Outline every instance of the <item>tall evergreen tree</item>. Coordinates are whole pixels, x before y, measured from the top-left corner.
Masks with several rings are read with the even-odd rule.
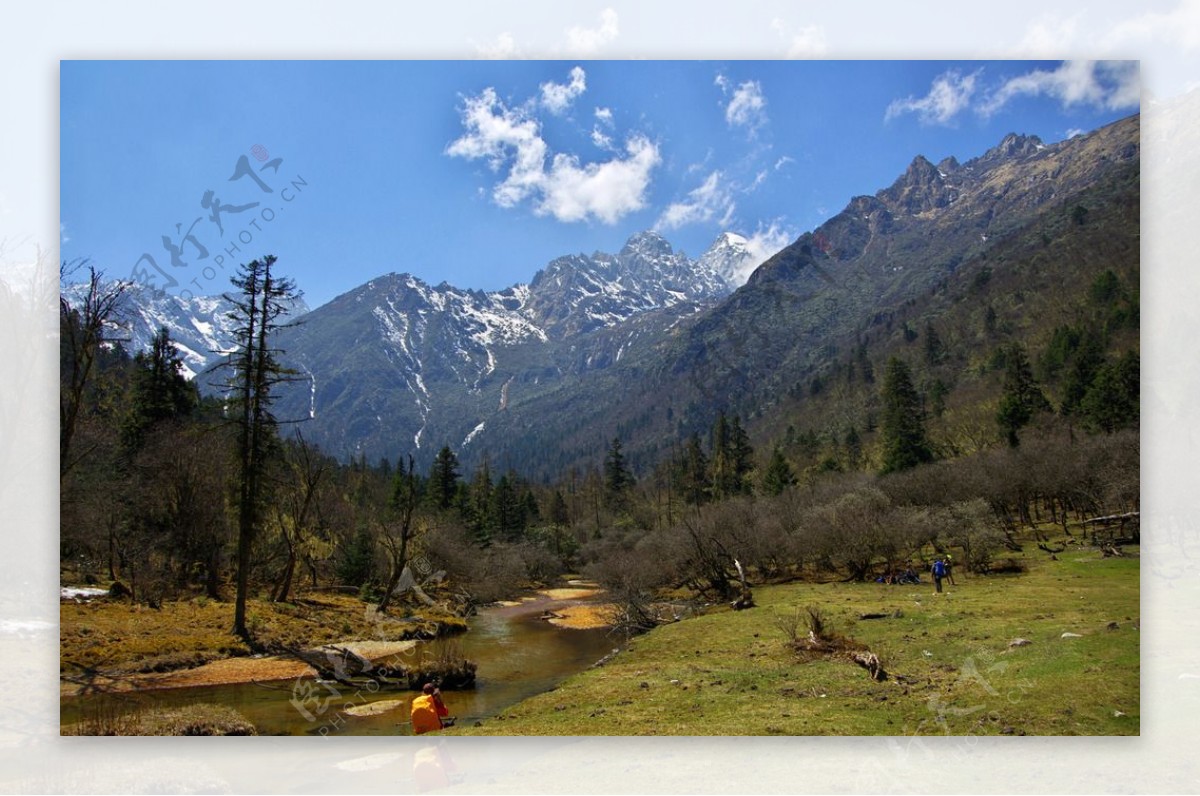
[[[265,473],[269,459],[277,444],[277,422],[270,409],[274,399],[272,388],[291,374],[279,364],[276,350],[270,347],[271,336],[283,326],[278,320],[300,293],[290,279],[277,277],[272,271],[277,257],[270,255],[241,265],[231,281],[238,293],[226,297],[235,305],[229,315],[235,324],[234,333],[237,346],[228,359],[232,375],[233,400],[237,403],[235,417],[238,460],[238,527],[237,582],[233,633],[251,641],[246,622],[246,600],[248,591],[251,548],[261,524],[265,487]]]
[[[525,527],[524,507],[514,482],[516,477],[514,473],[505,473],[497,482],[492,494],[490,512],[494,528],[507,540],[512,541],[519,539]]]
[[[568,507],[561,491],[556,490],[551,500],[548,519],[551,524],[564,527],[570,525],[570,517]]]
[[[1139,423],[1140,358],[1137,352],[1130,351],[1115,362],[1101,367],[1080,404],[1080,411],[1088,428],[1109,433],[1123,428],[1134,427]]]
[[[492,500],[493,484],[491,479],[489,462],[485,457],[475,472],[468,490],[466,521],[473,531],[477,543],[484,548],[491,544],[493,523],[492,510]]]
[[[723,410],[718,416],[712,428],[709,453],[710,481],[714,496],[718,499],[728,496],[731,492],[734,479],[734,464],[732,460],[730,431],[729,424]]]
[[[1067,366],[1062,388],[1062,396],[1059,410],[1061,415],[1068,416],[1078,414],[1082,402],[1097,373],[1104,364],[1104,343],[1100,334],[1091,328],[1084,330],[1079,336]]]
[[[888,362],[882,391],[883,411],[880,428],[882,447],[882,474],[904,470],[932,460],[933,454],[925,431],[923,411],[920,398],[914,386],[908,364],[894,356]]]
[[[604,478],[605,488],[610,497],[618,498],[633,484],[634,480],[625,462],[620,437],[614,437],[606,454],[604,462]]]
[[[139,352],[134,359],[131,411],[124,428],[126,447],[133,449],[140,448],[146,431],[155,423],[186,417],[199,405],[199,396],[195,386],[183,376],[183,362],[165,327],[161,327],[152,340],[149,352]]]
[[[945,349],[938,333],[931,323],[927,323],[925,327],[924,338],[924,352],[926,363],[931,366],[939,364],[945,357]]]
[[[750,475],[754,468],[754,450],[749,440],[749,436],[740,421],[740,417],[735,414],[730,429],[730,448],[734,479],[733,486],[735,494],[747,494],[751,491]]]
[[[699,435],[694,433],[689,438],[676,465],[676,479],[685,502],[695,505],[705,502],[709,493],[708,462],[702,448]]]
[[[762,487],[765,494],[776,497],[789,487],[795,485],[797,481],[795,474],[780,448],[776,447],[773,451],[771,458],[764,473]]]
[[[861,464],[863,455],[862,441],[856,427],[852,425],[846,433],[844,442],[846,454],[847,468],[851,470],[857,470]]]
[[[457,458],[449,446],[445,446],[439,451],[431,468],[427,494],[431,505],[435,508],[441,510],[448,510],[453,506],[457,494],[459,475],[458,468],[459,464]]]
[[[1010,447],[1017,447],[1019,443],[1018,431],[1031,421],[1035,412],[1051,410],[1049,403],[1035,381],[1029,359],[1023,346],[1017,341],[1007,347],[1004,356],[1006,370],[1002,394],[996,417],[997,422]]]

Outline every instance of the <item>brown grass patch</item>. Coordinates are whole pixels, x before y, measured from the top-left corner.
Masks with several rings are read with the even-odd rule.
[[[79,722],[63,726],[61,735],[76,736],[208,736],[257,735],[256,729],[243,715],[228,706],[203,703],[173,708],[135,708],[111,702],[98,702],[88,710],[88,715]]]
[[[556,616],[549,619],[550,623],[560,627],[574,629],[591,629],[611,626],[614,606],[610,604],[589,604],[560,608],[555,611]]]

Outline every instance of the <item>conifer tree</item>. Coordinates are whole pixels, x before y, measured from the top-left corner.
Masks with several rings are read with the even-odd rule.
[[[274,399],[272,388],[291,374],[279,364],[276,350],[270,347],[271,336],[283,326],[278,319],[300,294],[291,279],[277,277],[272,270],[277,258],[269,255],[240,266],[237,275],[230,280],[239,292],[227,297],[235,306],[229,315],[235,324],[236,349],[229,356],[236,413],[238,468],[238,528],[237,579],[233,633],[251,641],[246,622],[246,600],[248,591],[251,548],[261,524],[265,489],[265,473],[269,459],[277,445],[277,422],[270,409]]]
[[[1018,431],[1031,421],[1035,412],[1050,410],[1050,405],[1034,379],[1030,362],[1023,346],[1015,341],[1005,351],[1004,357],[1006,370],[1003,391],[996,417],[997,421],[1010,447],[1017,447],[1019,443]]]
[[[474,532],[476,541],[482,548],[491,545],[493,524],[492,511],[492,498],[493,486],[490,474],[490,464],[485,456],[475,473],[468,491],[466,520]]]
[[[729,425],[724,412],[720,412],[713,426],[711,436],[709,453],[710,479],[714,496],[720,499],[728,494],[732,477],[733,464],[730,460],[730,444]]]
[[[851,470],[857,470],[862,462],[862,441],[856,427],[852,425],[846,433],[844,443],[846,454],[847,464],[847,468]]]
[[[748,494],[750,490],[750,475],[754,467],[754,450],[750,443],[748,434],[741,424],[739,416],[735,415],[730,428],[730,457],[733,464],[733,494]]]
[[[1089,328],[1081,333],[1068,365],[1062,388],[1062,396],[1059,410],[1061,415],[1068,416],[1078,414],[1082,402],[1097,373],[1104,364],[1104,343],[1097,332]]]
[[[763,476],[763,493],[772,496],[777,496],[789,487],[795,485],[797,481],[795,474],[779,447],[775,447]]]
[[[161,327],[153,338],[149,352],[139,352],[134,358],[131,411],[125,426],[125,440],[127,448],[136,449],[140,447],[146,431],[155,423],[185,417],[199,405],[199,397],[195,386],[182,375],[183,362],[165,327]]]
[[[699,434],[692,433],[676,465],[677,473],[676,478],[686,503],[696,505],[705,502],[709,493],[708,462],[701,445]]]
[[[621,442],[619,437],[614,437],[607,452],[604,463],[604,469],[605,489],[611,498],[619,498],[633,483],[633,478],[625,462],[624,456],[621,451]]]
[[[894,357],[888,361],[882,392],[883,410],[880,428],[882,447],[882,474],[901,471],[932,460],[933,454],[925,431],[923,411],[920,398],[913,384],[909,367],[904,361]]]
[[[568,507],[561,491],[556,490],[551,500],[548,519],[553,525],[566,527],[570,524],[570,519]]]
[[[1140,361],[1138,353],[1130,351],[1115,362],[1101,367],[1080,404],[1080,412],[1088,429],[1111,433],[1119,429],[1136,426],[1139,420]]]
[[[500,478],[492,492],[490,512],[493,526],[507,540],[512,541],[520,538],[525,526],[524,515],[524,507],[514,482],[516,478],[515,473],[507,473]]]
[[[444,446],[439,452],[431,468],[428,487],[428,499],[433,507],[440,510],[447,510],[452,507],[457,494],[459,475],[457,458],[449,446]]]

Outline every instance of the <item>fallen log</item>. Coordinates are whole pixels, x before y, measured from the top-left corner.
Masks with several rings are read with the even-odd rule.
[[[862,652],[853,652],[850,657],[853,661],[861,667],[867,670],[872,680],[879,682],[884,682],[887,678],[887,674],[877,655],[868,651]]]

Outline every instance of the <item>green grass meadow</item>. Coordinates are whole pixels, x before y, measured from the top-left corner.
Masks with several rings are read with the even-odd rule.
[[[1126,548],[1126,557],[1105,558],[1095,549],[1077,547],[1053,559],[1033,549],[1020,558],[1029,570],[1020,574],[979,576],[955,573],[957,585],[936,596],[932,584],[893,586],[870,583],[795,583],[756,587],[754,593],[758,607],[740,612],[722,610],[662,627],[634,639],[609,663],[571,678],[554,690],[518,704],[480,725],[454,728],[457,735],[1139,735],[1139,560],[1136,548]],[[888,673],[886,682],[873,682],[865,670],[842,657],[804,660],[791,649],[780,621],[809,606],[819,607],[835,631],[876,652]],[[884,613],[885,619],[860,619],[863,613]],[[1009,647],[1016,638],[1029,639],[1030,645]],[[803,618],[796,630],[808,634]]]

